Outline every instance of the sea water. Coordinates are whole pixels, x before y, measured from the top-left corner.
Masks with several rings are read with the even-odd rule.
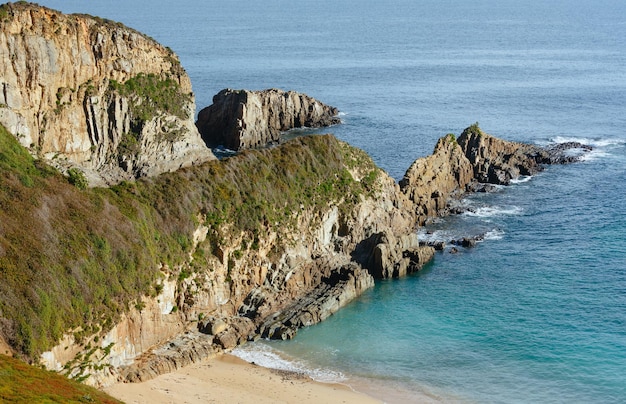
[[[243,2],[187,0],[115,1],[46,0],[38,3],[67,12],[82,12],[120,21],[151,36],[176,52],[191,77],[199,109],[210,104],[213,95],[224,88],[264,89],[273,87],[303,92],[341,109],[343,124],[325,130],[368,152],[380,166],[398,180],[414,159],[431,153],[437,139],[450,132],[457,134],[477,120],[484,131],[506,139],[542,144],[573,139],[596,147],[580,164],[550,167],[538,176],[522,178],[509,187],[498,187],[494,193],[473,195],[463,202],[472,208],[469,213],[440,220],[419,231],[422,238],[443,239],[482,234],[486,238],[474,248],[440,252],[419,274],[402,279],[377,282],[376,287],[321,324],[302,330],[293,341],[247,344],[236,353],[259,363],[307,372],[319,380],[345,382],[391,402],[541,402],[616,403],[626,401],[626,2],[614,0],[529,0],[507,1],[485,0],[344,0],[334,1],[254,0]]]

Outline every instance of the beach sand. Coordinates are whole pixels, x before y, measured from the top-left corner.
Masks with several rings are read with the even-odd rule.
[[[272,370],[248,363],[232,355],[224,354],[200,362],[142,383],[119,383],[104,389],[107,393],[129,404],[138,403],[158,404],[163,403],[294,403],[302,404],[313,403],[354,403],[365,404],[382,402],[366,395],[353,391],[348,385],[319,383],[303,375],[291,372]]]

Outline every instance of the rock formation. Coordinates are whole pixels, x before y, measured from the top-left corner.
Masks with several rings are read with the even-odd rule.
[[[512,180],[522,175],[532,175],[542,170],[547,164],[562,164],[578,161],[585,152],[591,150],[590,146],[574,142],[546,147],[542,147],[499,139],[484,133],[476,123],[463,131],[457,139],[452,133],[439,140],[432,155],[415,161],[399,183],[402,190],[413,203],[419,223],[423,224],[429,217],[446,215],[452,212],[450,201],[472,191],[488,191],[489,184],[508,185]]]
[[[338,112],[336,108],[328,106],[306,95],[291,91],[287,92],[275,89],[260,91],[237,90],[225,89],[214,96],[212,105],[201,110],[196,124],[205,142],[210,146],[217,146],[221,145],[232,150],[237,150],[260,147],[277,142],[281,133],[290,129],[302,127],[322,127],[339,123]]]
[[[0,122],[33,154],[41,157],[62,170],[76,166],[86,174],[92,185],[103,185],[177,169],[181,167],[214,158],[202,141],[193,122],[195,106],[189,78],[174,53],[151,39],[121,24],[85,15],[67,15],[36,5],[19,2],[0,6]]]

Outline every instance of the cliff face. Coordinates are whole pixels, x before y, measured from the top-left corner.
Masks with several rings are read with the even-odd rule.
[[[225,89],[214,96],[212,105],[201,110],[196,124],[206,143],[212,146],[222,145],[233,150],[261,147],[279,140],[280,133],[290,129],[302,127],[321,127],[339,123],[338,112],[336,108],[328,106],[308,96],[291,91],[286,92],[274,89],[255,91]]]
[[[195,107],[189,79],[175,54],[144,35],[117,23],[82,15],[67,15],[28,3],[4,4],[0,10],[1,25],[0,30],[0,122],[32,153],[45,158],[52,164],[63,169],[75,165],[83,170],[94,185],[115,183],[123,180],[168,171],[213,157],[200,138],[193,122]]]

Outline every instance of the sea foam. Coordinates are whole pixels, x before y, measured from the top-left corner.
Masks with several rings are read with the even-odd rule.
[[[515,206],[504,207],[494,206],[486,206],[484,207],[479,207],[463,213],[464,215],[476,217],[487,218],[501,216],[519,215],[523,210],[522,208]]]
[[[510,181],[511,184],[519,184],[528,182],[534,177],[530,176],[519,176],[518,178],[512,179]]]
[[[290,359],[282,353],[262,342],[256,342],[240,346],[232,350],[231,354],[247,362],[271,369],[282,370],[306,375],[317,382],[328,383],[339,383],[345,381],[346,377],[340,372],[329,370],[308,365],[305,361]]]

